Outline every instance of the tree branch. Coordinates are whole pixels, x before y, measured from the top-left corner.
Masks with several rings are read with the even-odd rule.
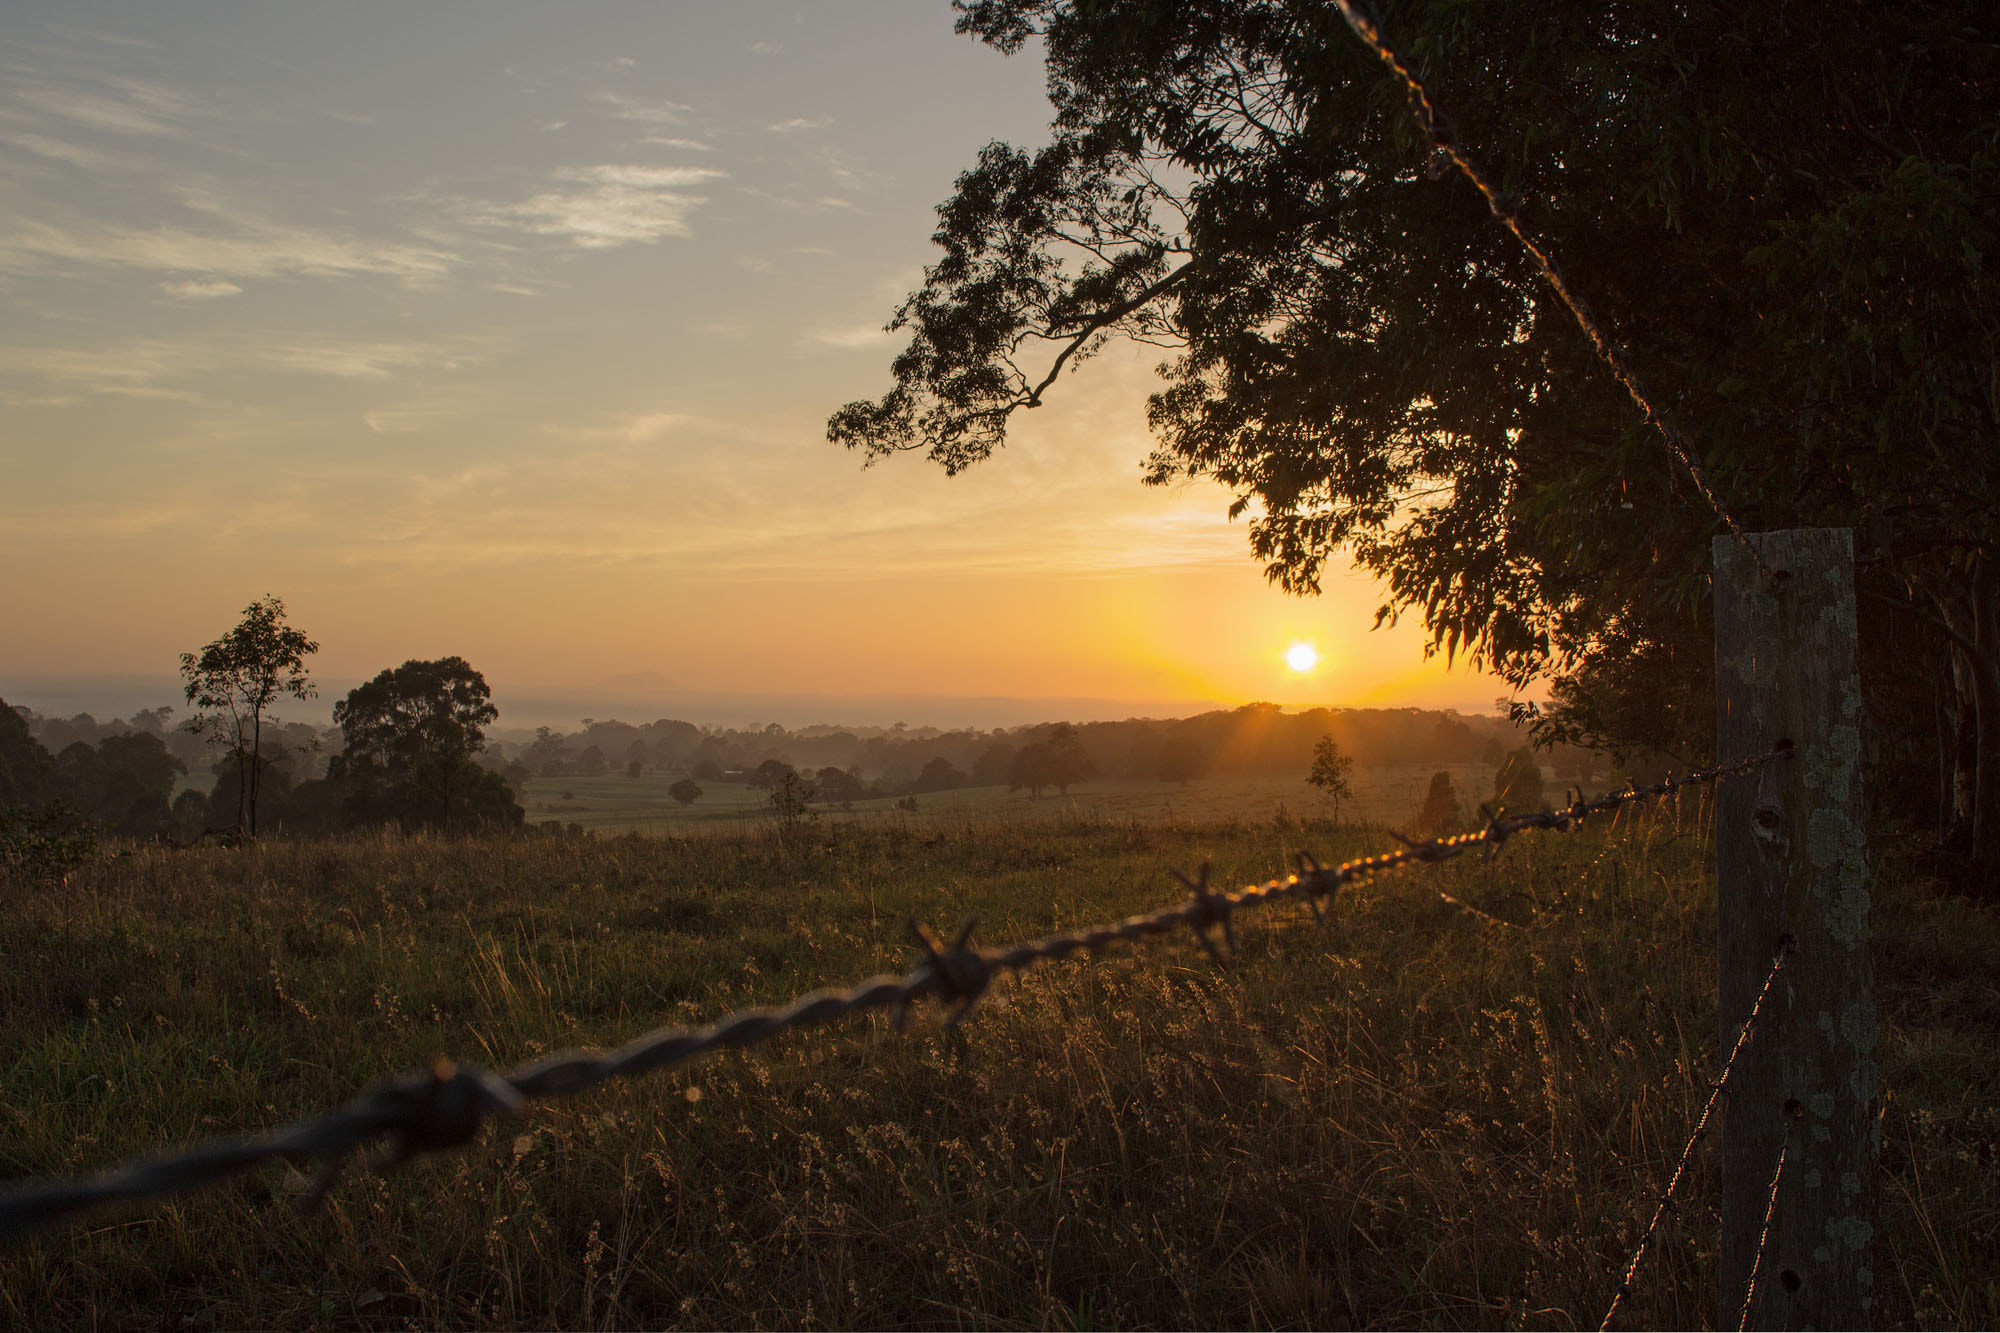
[[[1068,343],[1056,357],[1046,376],[1027,393],[1019,405],[1031,408],[1040,407],[1042,393],[1056,381],[1065,362],[1089,339],[1118,321],[1149,303],[1185,277],[1195,266],[1191,262],[1171,272],[1127,301],[1099,313],[1082,329],[1070,337]]]

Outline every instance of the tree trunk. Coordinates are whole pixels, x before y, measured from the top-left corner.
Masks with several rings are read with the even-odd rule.
[[[1972,635],[1978,651],[1962,655],[1968,659],[1977,715],[1971,834],[1971,857],[1975,871],[1983,882],[1983,896],[1993,896],[1997,891],[1991,880],[1992,871],[2000,870],[2000,565],[1983,555],[1976,556],[1971,583]]]
[[[1955,633],[1950,650],[1954,710],[1951,747],[1950,821],[1945,844],[1966,853],[1979,896],[2000,896],[1994,877],[2000,870],[2000,564],[1980,554],[1958,588],[1939,602],[1945,621]]]
[[[1971,659],[1956,643],[1949,648],[1952,700],[1948,755],[1950,772],[1945,799],[1948,810],[1944,841],[1947,847],[1962,851],[1970,845],[1976,787],[1978,711]],[[1956,629],[1969,634],[1971,627],[1966,617],[1954,614],[1948,605],[1947,618]]]
[[[238,773],[238,807],[235,831],[239,838],[244,835],[247,827],[247,819],[246,815],[251,766],[244,753],[239,732],[236,743],[235,756]]]
[[[1934,721],[1938,750],[1938,776],[1936,822],[1936,835],[1940,845],[1947,844],[1952,834],[1955,813],[1954,780],[1958,768],[1957,692],[1954,684],[1953,696],[1954,707],[1948,708],[1945,703],[1944,683],[1952,679],[1948,668],[1946,675],[1933,682]]]
[[[252,746],[248,786],[249,835],[253,838],[257,835],[257,806],[261,772],[261,716],[253,713]]]

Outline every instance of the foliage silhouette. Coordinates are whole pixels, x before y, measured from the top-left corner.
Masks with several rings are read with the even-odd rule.
[[[187,701],[196,711],[186,724],[191,732],[205,732],[234,765],[238,781],[237,833],[258,833],[258,804],[264,769],[263,730],[268,710],[283,695],[305,701],[317,694],[303,661],[320,647],[300,630],[285,623],[285,607],[279,598],[268,595],[246,607],[242,621],[221,638],[205,646],[199,654],[183,653],[179,664]]]
[[[1349,31],[1337,7],[1219,0],[965,0],[958,28],[1011,55],[1034,45],[1047,64],[1054,138],[1036,151],[990,143],[938,211],[938,258],[889,324],[908,338],[882,397],[848,403],[828,420],[828,438],[873,459],[916,450],[956,474],[1001,447],[1017,411],[1041,406],[1061,375],[1119,336],[1172,349],[1148,411],[1156,442],[1147,480],[1212,479],[1228,489],[1265,573],[1290,591],[1316,592],[1327,561],[1345,554],[1385,584],[1379,622],[1420,613],[1434,648],[1491,667],[1519,687],[1544,678],[1567,685],[1519,714],[1550,738],[1657,747],[1664,714],[1698,718],[1709,690],[1705,666],[1667,677],[1616,670],[1617,658],[1707,636],[1709,541],[1723,526],[1610,375],[1524,250],[1410,115],[1411,94]],[[1889,60],[1880,10],[1863,5],[1705,7],[1664,23],[1651,7],[1408,0],[1387,17],[1387,35],[1451,120],[1443,132],[1508,194],[1502,206],[1555,257],[1746,529],[1844,525],[1858,532],[1863,592],[1893,610],[1863,625],[1873,643],[1922,646],[1867,686],[1927,706],[1934,686],[1950,700],[1951,812],[1978,856],[2000,857],[2000,558],[1990,519],[1999,503],[2000,147],[1992,138],[2000,76],[2000,10],[1986,0],[1939,0],[1897,11]]]

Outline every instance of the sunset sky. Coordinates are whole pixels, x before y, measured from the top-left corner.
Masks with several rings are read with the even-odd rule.
[[[506,723],[604,716],[960,724],[1177,712],[1242,703],[1491,707],[1502,684],[1422,657],[1417,626],[1370,631],[1380,592],[1366,579],[1332,577],[1318,600],[1268,589],[1219,488],[1150,489],[1138,483],[1154,349],[1107,353],[1021,423],[1005,453],[953,480],[915,457],[866,470],[823,438],[829,410],[886,388],[895,343],[879,329],[931,258],[932,210],[985,141],[1045,139],[1041,64],[955,37],[946,0],[786,3],[106,4],[11,0],[0,11],[0,698],[52,711],[116,711],[172,698],[176,656],[222,634],[252,599],[274,592],[323,647],[313,668],[330,693],[411,657],[466,656],[492,683]],[[1320,664],[1299,673],[1285,656],[1300,641],[1317,646]]]

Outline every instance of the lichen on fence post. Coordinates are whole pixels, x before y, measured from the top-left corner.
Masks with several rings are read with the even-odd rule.
[[[1768,1204],[1771,1229],[1750,1327],[1867,1327],[1873,1310],[1876,1142],[1875,1006],[1869,948],[1870,887],[1865,838],[1851,532],[1833,529],[1802,529],[1714,539],[1718,754],[1753,754],[1790,739],[1794,757],[1723,784],[1717,797],[1720,1040],[1726,1048],[1739,1033],[1782,937],[1791,935],[1796,947],[1729,1084],[1722,1135],[1721,1310],[1734,1311],[1756,1263]],[[1772,1203],[1770,1164],[1789,1141],[1789,1160]]]

